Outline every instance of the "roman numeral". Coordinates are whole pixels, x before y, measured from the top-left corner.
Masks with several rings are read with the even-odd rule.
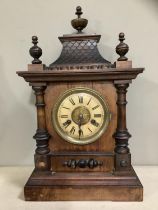
[[[92,134],[92,131],[89,127],[88,129]]]
[[[87,104],[88,106],[92,98],[90,98]]]
[[[99,106],[100,105],[97,105],[91,109],[94,110],[98,108]]]
[[[83,130],[79,129],[78,134],[79,132],[79,138],[84,135],[83,132]]]
[[[71,120],[67,120],[67,121],[63,123],[63,125],[66,129],[71,123]]]
[[[83,96],[78,96],[79,100],[79,103],[83,103]]]
[[[73,99],[71,97],[69,100],[73,106],[74,104],[75,106],[75,103]]]
[[[75,127],[73,126],[70,131],[71,134],[74,134],[75,132]]]
[[[92,119],[91,122],[92,125],[98,127],[99,125],[100,124],[95,121],[97,120]]]
[[[100,118],[101,116],[101,114],[94,114],[95,119],[96,118]]]
[[[70,110],[68,109],[71,109],[63,106],[62,106],[62,108]]]
[[[68,115],[62,115],[59,117],[64,118],[68,118]]]

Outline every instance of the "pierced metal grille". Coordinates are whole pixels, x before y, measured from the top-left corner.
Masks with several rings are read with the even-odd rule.
[[[85,66],[90,66],[95,64],[98,68],[102,66],[103,67],[111,67],[111,63],[103,58],[100,54],[97,47],[97,40],[95,39],[91,39],[83,40],[81,36],[80,40],[64,40],[62,44],[63,44],[63,48],[60,56],[54,63],[50,64],[49,69],[63,69],[63,66],[65,66],[65,68],[69,66],[72,68],[74,66],[80,66],[81,68]]]

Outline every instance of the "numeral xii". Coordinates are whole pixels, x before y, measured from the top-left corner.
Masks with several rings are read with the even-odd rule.
[[[83,103],[83,96],[78,96],[79,100],[79,103]]]

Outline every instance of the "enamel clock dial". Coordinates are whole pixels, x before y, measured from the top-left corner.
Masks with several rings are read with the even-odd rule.
[[[107,103],[100,95],[99,93],[91,89],[87,88],[73,88],[63,93],[58,100],[54,107],[52,111],[52,119],[53,125],[58,134],[65,140],[71,143],[76,144],[82,145],[94,142],[96,140],[103,134],[107,127],[109,123],[110,119],[110,114]]]

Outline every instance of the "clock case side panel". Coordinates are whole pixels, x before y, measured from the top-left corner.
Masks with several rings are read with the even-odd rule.
[[[47,88],[45,92],[46,114],[46,120],[48,132],[50,133],[51,137],[49,142],[49,146],[50,150],[52,170],[55,171],[72,171],[76,172],[81,171],[92,171],[92,169],[86,168],[80,168],[78,167],[72,170],[72,167],[64,167],[63,163],[70,160],[80,160],[82,159],[87,160],[92,158],[98,161],[103,161],[103,166],[99,166],[93,169],[93,171],[101,171],[108,172],[113,170],[114,164],[114,154],[113,154],[115,142],[112,136],[116,129],[117,117],[116,96],[116,92],[115,88],[112,83],[108,82],[69,82],[59,83],[50,83]],[[76,87],[83,87],[93,89],[100,93],[101,96],[107,101],[111,115],[111,120],[106,131],[99,139],[92,143],[85,145],[80,145],[72,144],[62,139],[56,132],[52,124],[52,110],[56,102],[60,95],[62,95],[65,91]]]

